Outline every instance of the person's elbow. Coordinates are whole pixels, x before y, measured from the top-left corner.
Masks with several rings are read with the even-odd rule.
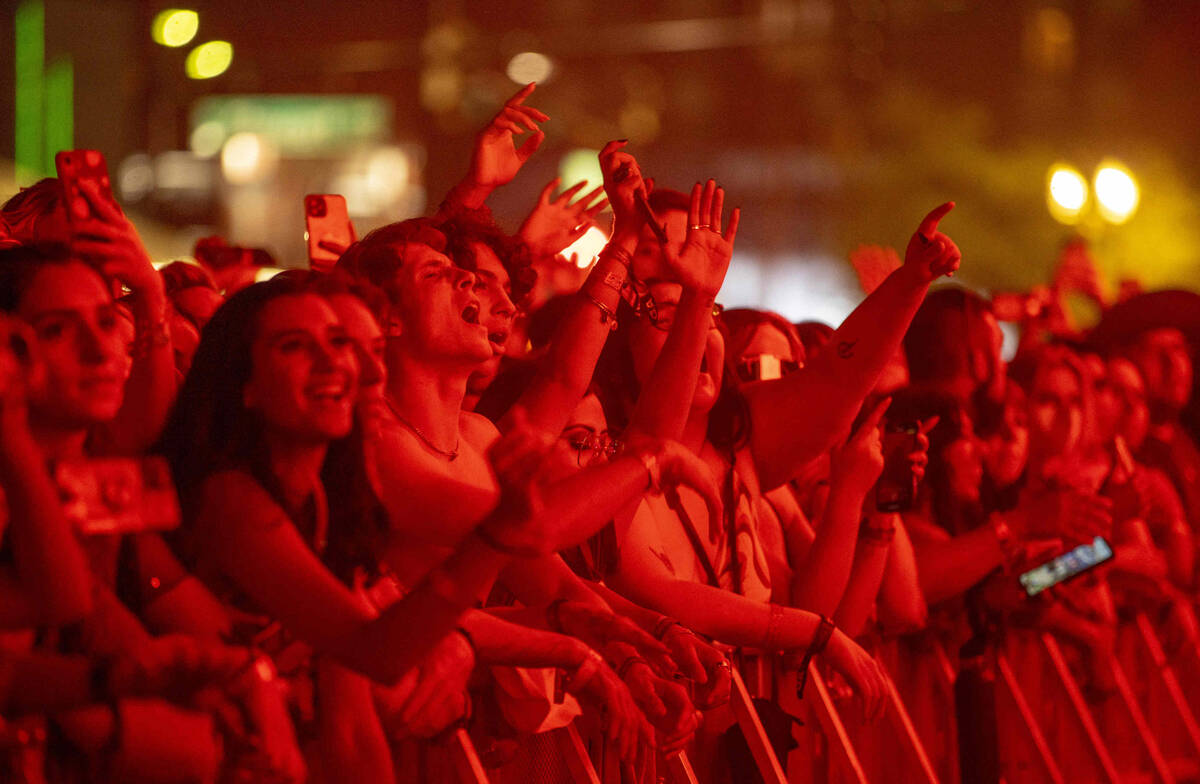
[[[881,616],[881,624],[885,632],[892,635],[901,635],[914,633],[920,631],[926,627],[928,620],[928,610],[925,602],[920,596],[915,596],[897,606],[889,606]]]

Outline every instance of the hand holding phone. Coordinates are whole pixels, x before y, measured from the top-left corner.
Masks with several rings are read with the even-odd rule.
[[[1095,536],[1091,543],[1082,544],[1020,575],[1019,580],[1028,595],[1032,597],[1052,586],[1059,584],[1075,577],[1113,558],[1113,551],[1107,541],[1101,536]]]
[[[887,424],[883,439],[884,468],[875,489],[877,511],[885,512],[897,512],[911,509],[915,500],[918,480],[914,472],[910,455],[919,449],[920,422],[914,420]]]
[[[355,242],[356,237],[344,196],[336,194],[308,194],[304,199],[307,244],[311,270],[322,272],[330,271],[347,248]]]
[[[160,457],[144,458],[92,458],[56,462],[53,475],[67,519],[84,535],[139,533],[145,531],[165,531],[177,527],[181,519],[179,505],[166,461]]]
[[[81,149],[57,152],[55,158],[56,171],[64,191],[68,220],[73,224],[86,220],[95,215],[89,194],[85,194],[85,188],[107,201],[115,204],[106,162],[102,153],[96,150]]]

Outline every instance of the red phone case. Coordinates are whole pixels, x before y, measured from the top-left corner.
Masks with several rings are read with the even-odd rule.
[[[103,154],[96,150],[81,150],[59,151],[55,157],[56,170],[65,195],[69,220],[74,221],[86,219],[91,215],[91,209],[79,186],[79,182],[90,181],[97,185],[103,197],[110,201],[114,201],[108,169]]]

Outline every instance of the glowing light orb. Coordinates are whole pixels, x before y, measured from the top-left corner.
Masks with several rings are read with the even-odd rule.
[[[198,12],[192,10],[171,8],[162,11],[156,15],[152,23],[151,32],[152,39],[158,44],[169,47],[180,47],[190,42],[198,32],[199,24]]]
[[[218,76],[226,71],[231,65],[233,58],[233,47],[228,41],[214,40],[200,45],[193,49],[188,55],[185,62],[185,70],[188,77],[194,79],[208,79]]]

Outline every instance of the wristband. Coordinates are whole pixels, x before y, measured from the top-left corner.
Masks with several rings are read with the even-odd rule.
[[[810,664],[814,656],[822,652],[828,644],[836,628],[834,623],[825,615],[821,615],[819,626],[802,659],[797,676],[796,695],[798,699],[802,699],[808,676]]]
[[[581,294],[596,307],[601,311],[600,324],[609,324],[609,331],[615,331],[618,327],[617,315],[605,304],[585,291]]]
[[[650,668],[649,662],[641,656],[636,654],[628,657],[621,664],[617,672],[619,678],[624,681],[629,670],[637,664],[643,664]]]
[[[603,277],[602,282],[604,285],[620,293],[624,287],[627,276],[623,277],[613,271],[609,271]]]
[[[604,248],[600,255],[621,264],[628,272],[631,269],[633,261],[632,255],[621,247],[610,244]]]
[[[678,626],[685,632],[689,631],[677,620],[668,616],[663,616],[654,625],[652,634],[657,640],[663,641],[673,626]]]

